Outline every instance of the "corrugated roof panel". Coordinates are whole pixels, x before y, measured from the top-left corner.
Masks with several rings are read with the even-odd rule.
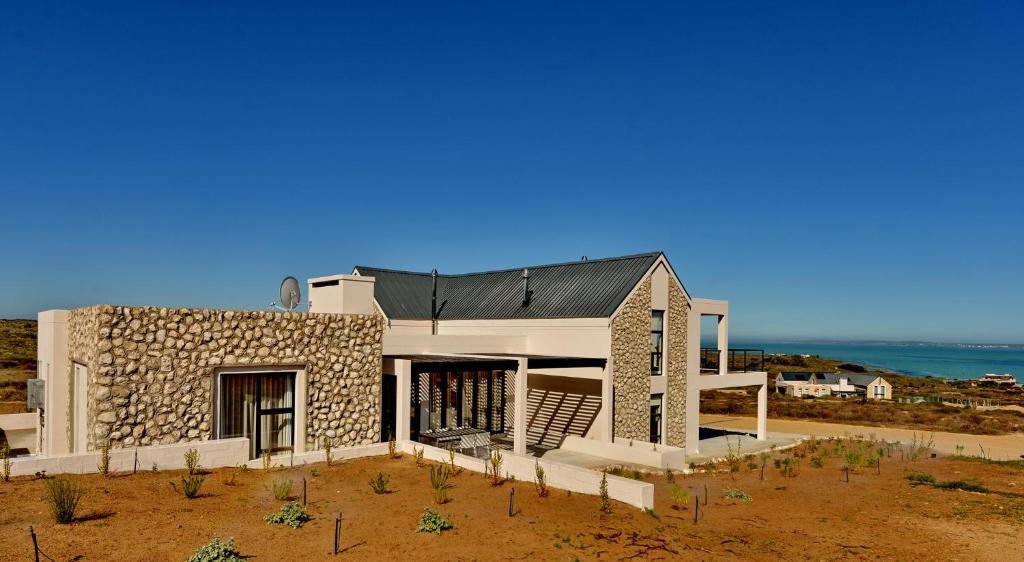
[[[442,320],[609,317],[662,253],[655,252],[630,256],[529,267],[531,298],[528,306],[522,306],[522,268],[455,275],[438,275],[438,318]],[[387,316],[394,319],[430,320],[431,277],[430,273],[408,272],[357,266],[359,274],[376,277],[375,297]]]

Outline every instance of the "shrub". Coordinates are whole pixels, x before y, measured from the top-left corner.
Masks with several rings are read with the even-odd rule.
[[[103,442],[100,447],[100,460],[97,469],[100,474],[105,477],[109,477],[110,448],[111,444],[109,439]]]
[[[912,442],[908,454],[908,458],[913,461],[915,461],[923,455],[932,450],[934,446],[934,435],[930,436],[926,442],[923,432],[919,438],[915,431],[912,438]]]
[[[391,459],[397,459],[401,457],[401,454],[397,450],[397,443],[393,437],[389,432],[388,447],[388,454]]]
[[[55,521],[61,524],[71,523],[74,519],[77,508],[84,493],[83,489],[76,483],[64,477],[57,477],[46,481],[47,501]]]
[[[228,538],[227,541],[221,541],[218,536],[214,536],[209,543],[200,548],[189,558],[187,562],[244,562],[245,558],[234,548],[234,538]]]
[[[723,495],[724,498],[732,499],[736,499],[741,501],[746,502],[752,501],[752,497],[747,493],[741,489],[735,487],[731,487],[724,490]]]
[[[673,508],[678,510],[687,508],[689,503],[690,495],[688,490],[684,490],[677,484],[673,484],[672,491]]]
[[[611,506],[609,498],[607,479],[607,473],[603,472],[599,487],[600,504],[599,508],[601,512],[607,513],[611,513]]]
[[[327,466],[331,466],[333,460],[332,455],[333,444],[330,438],[325,436],[323,439],[323,447],[325,451],[326,462]]]
[[[273,497],[277,500],[287,500],[291,495],[293,484],[292,479],[285,477],[275,478],[272,482],[272,489]]]
[[[820,455],[815,455],[810,458],[810,463],[812,467],[817,468],[823,468],[824,464],[824,458]]]
[[[727,435],[726,440],[728,450],[726,460],[729,468],[731,472],[739,472],[741,467],[741,443],[742,437],[738,438],[738,439],[735,451],[732,446],[731,441]]]
[[[448,484],[447,482],[450,475],[450,471],[446,465],[432,465],[430,468],[430,475],[433,497],[435,503],[441,505],[449,501],[447,495]]]
[[[454,528],[452,521],[448,518],[440,515],[434,510],[430,508],[426,508],[421,516],[417,530],[419,532],[435,533],[440,534],[444,531]]]
[[[907,478],[911,483],[913,485],[924,485],[922,484],[932,485],[936,484],[936,480],[934,476],[930,474],[924,473],[914,473],[907,476]]]
[[[496,486],[500,485],[503,481],[500,470],[503,462],[503,457],[500,449],[495,448],[491,454],[490,462],[492,474],[492,485]]]
[[[371,478],[368,482],[371,488],[375,494],[384,494],[389,493],[388,486],[390,476],[383,473],[383,472],[379,472],[375,478]]]
[[[271,451],[268,449],[262,453],[263,469],[268,472],[273,466],[272,462]]]
[[[0,459],[2,459],[2,468],[0,468],[0,476],[5,483],[10,480],[11,467],[10,454],[10,446],[5,442],[1,448],[0,446]]]
[[[289,502],[282,506],[278,512],[267,515],[265,519],[268,523],[275,524],[285,524],[293,528],[299,528],[304,523],[310,520],[310,517],[304,508],[299,504],[295,502]]]
[[[675,478],[673,473],[671,469],[666,468],[665,471],[665,477],[667,482],[669,483],[673,483]]]
[[[417,467],[422,467],[424,464],[424,459],[425,447],[421,447],[417,450],[414,444],[413,448],[413,452],[415,461]]]
[[[184,455],[184,464],[189,475],[193,475],[197,473],[199,469],[199,460],[200,456],[198,450],[195,448],[189,448]]]
[[[776,459],[777,463],[776,466],[780,469],[780,474],[784,477],[795,477],[797,474],[797,468],[799,464],[799,460],[793,457],[788,457],[781,460]]]
[[[190,499],[197,497],[201,486],[204,480],[201,476],[195,475],[194,476],[182,477],[181,479],[183,495],[187,498]]]
[[[546,475],[544,469],[539,465],[539,461],[535,461],[535,487],[539,497],[545,497],[549,495],[549,491],[547,485]]]
[[[960,490],[972,492],[987,493],[991,491],[986,487],[976,483],[959,480],[954,481],[946,481],[934,484],[935,487],[948,490]]]
[[[650,516],[655,519],[660,520],[660,515],[652,508],[644,508],[644,512]]]
[[[450,470],[452,475],[458,474],[459,470],[455,462],[456,456],[456,451],[454,445],[449,445],[448,448]]]

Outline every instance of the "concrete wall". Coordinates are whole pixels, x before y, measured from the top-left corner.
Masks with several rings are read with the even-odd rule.
[[[296,427],[296,447],[313,446],[325,435],[341,447],[379,441],[380,419],[381,339],[383,333],[380,316],[126,307],[102,305],[71,311],[68,322],[70,363],[78,362],[88,367],[88,382],[86,450],[95,450],[100,442],[109,439],[113,448],[207,440],[214,438],[214,375],[228,369],[258,370],[289,366],[305,374],[306,396],[296,396],[296,405],[307,402],[305,427]]]
[[[67,330],[68,312],[64,310],[50,310],[41,312],[37,316],[37,377],[45,381],[45,404],[55,404],[61,407],[43,409],[43,429],[40,436],[42,452],[50,454],[61,454],[70,452],[66,428],[69,424],[67,408],[69,384],[67,366],[68,351]]]
[[[561,449],[605,458],[622,463],[634,464],[661,469],[669,468],[675,470],[682,470],[686,468],[684,460],[684,451],[680,448],[663,445],[657,445],[642,441],[631,441],[627,439],[617,438],[614,443],[584,439],[569,435],[562,444]]]
[[[184,455],[191,448],[197,449],[200,456],[200,465],[205,468],[212,468],[241,465],[248,460],[249,440],[244,438],[233,439],[110,450],[109,470],[116,472],[131,472],[138,453],[138,470],[143,471],[152,470],[154,464],[160,470],[184,469]],[[12,460],[12,476],[27,476],[43,471],[50,475],[65,473],[81,474],[98,472],[101,454],[95,451],[86,453],[61,455],[42,457],[25,457]]]
[[[533,444],[537,443],[551,447],[557,447],[566,435],[570,435],[593,439],[605,436],[604,420],[599,416],[602,402],[601,396],[602,386],[600,379],[588,379],[559,376],[550,376],[531,372],[528,378],[527,418],[528,422],[527,437],[529,443]]]
[[[614,437],[647,441],[650,436],[650,378],[651,279],[647,277],[626,301],[612,320],[612,334],[611,359],[614,390]]]
[[[39,414],[35,412],[0,415],[0,449],[6,443],[10,448],[13,454],[26,451],[30,454],[36,454],[38,441],[37,437]]]

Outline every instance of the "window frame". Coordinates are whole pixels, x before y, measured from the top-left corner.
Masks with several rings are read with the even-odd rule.
[[[651,314],[651,321],[649,347],[653,349],[656,334],[658,336],[657,343],[658,341],[657,350],[652,349],[650,352],[650,376],[662,376],[664,373],[664,365],[665,311],[662,310],[652,309]],[[656,317],[660,317],[660,330],[655,330],[653,321]]]

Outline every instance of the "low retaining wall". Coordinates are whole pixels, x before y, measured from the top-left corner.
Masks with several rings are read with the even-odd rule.
[[[565,450],[610,459],[618,462],[646,466],[661,469],[685,470],[685,451],[680,448],[663,445],[658,445],[656,451],[653,444],[639,441],[632,441],[632,446],[629,439],[616,438],[614,443],[588,439],[570,435],[565,437],[559,448]]]
[[[380,456],[388,454],[388,443],[376,443],[375,444],[349,447],[337,447],[332,449],[332,461],[346,460],[365,457]],[[326,462],[326,454],[324,450],[315,451],[292,455],[288,454],[271,456],[271,465],[287,467]],[[260,458],[246,461],[245,463],[249,468],[262,469],[264,461]]]
[[[533,482],[535,478],[535,464],[539,463],[544,470],[548,483],[552,487],[590,495],[598,495],[602,476],[601,472],[556,462],[515,454],[510,451],[502,451],[503,460],[502,471],[517,480],[525,482]],[[654,507],[654,484],[619,477],[607,474],[608,493],[610,498],[641,509]],[[425,459],[447,463],[450,459],[448,450],[403,440],[400,445],[402,451],[412,455],[414,445],[417,449],[423,447]],[[483,459],[457,453],[454,458],[457,466],[483,474],[487,465]]]
[[[239,465],[248,462],[249,442],[248,438],[236,438],[134,448],[110,450],[109,470],[113,472],[133,471],[136,451],[138,453],[138,470],[151,470],[154,464],[160,470],[179,469],[184,468],[184,455],[191,448],[196,448],[200,456],[200,465],[204,468],[213,468]],[[86,453],[43,457],[29,457],[15,458],[11,460],[11,470],[12,476],[32,475],[41,471],[51,474],[71,473],[75,474],[94,473],[98,471],[101,453],[91,451]]]
[[[26,450],[30,453],[36,452],[38,441],[38,432],[39,417],[36,412],[0,415],[0,430],[13,453],[22,450]]]

